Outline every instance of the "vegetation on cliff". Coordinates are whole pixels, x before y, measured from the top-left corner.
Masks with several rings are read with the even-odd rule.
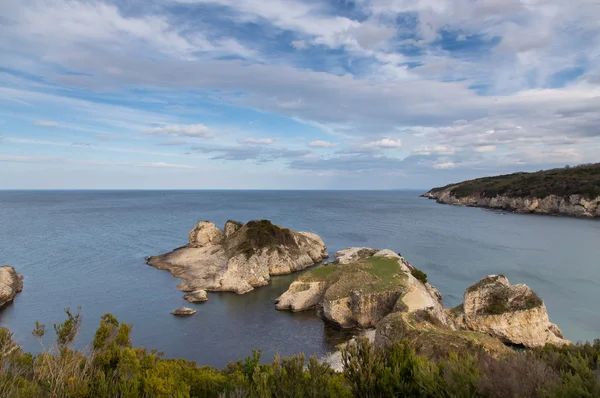
[[[565,197],[576,194],[589,198],[595,198],[600,196],[600,163],[540,171],[531,173],[522,172],[497,176],[480,178],[435,188],[429,192],[434,193],[451,188],[451,195],[457,198],[479,195],[486,197],[504,196],[511,197],[530,197],[543,198],[550,195]]]
[[[11,332],[0,327],[0,397],[145,397],[203,397],[416,397],[600,397],[600,341],[563,347],[547,346],[542,349],[515,352],[511,351],[500,357],[483,353],[435,351],[419,356],[408,342],[400,342],[380,350],[362,338],[342,352],[343,372],[336,372],[312,356],[307,362],[302,354],[288,358],[276,357],[271,364],[261,363],[261,352],[256,350],[249,358],[235,362],[220,370],[181,359],[168,359],[156,351],[133,347],[129,337],[131,326],[120,322],[109,313],[103,316],[89,349],[82,351],[72,348],[81,324],[81,316],[68,311],[66,321],[53,327],[57,341],[38,354],[24,353],[16,343]],[[41,338],[46,332],[44,325],[37,323],[33,334]]]
[[[247,223],[244,228],[240,227],[242,232],[245,232],[246,239],[242,241],[236,250],[243,252],[247,258],[251,257],[254,253],[264,248],[275,250],[280,247],[283,246],[293,250],[297,250],[298,246],[291,230],[274,225],[268,220],[255,220]]]

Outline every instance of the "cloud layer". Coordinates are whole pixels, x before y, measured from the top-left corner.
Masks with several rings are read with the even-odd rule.
[[[202,170],[213,167],[234,180],[234,173],[262,173],[251,185],[273,188],[262,175],[311,176],[320,179],[316,185],[332,186],[332,181],[373,188],[422,187],[480,175],[598,161],[600,141],[600,4],[592,0],[494,0],[473,2],[469,0],[356,0],[347,2],[298,0],[154,0],[149,2],[53,0],[7,0],[0,4],[0,113],[2,137],[0,156],[17,173],[24,164],[48,163],[48,159],[87,165],[117,164],[129,167],[147,166],[147,174],[156,168]],[[314,186],[302,177],[297,188]],[[47,178],[61,179],[59,170]]]

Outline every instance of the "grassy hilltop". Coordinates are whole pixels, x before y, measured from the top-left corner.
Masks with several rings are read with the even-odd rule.
[[[511,174],[489,177],[485,177],[447,185],[442,187],[433,188],[429,193],[434,193],[451,188],[451,192],[454,197],[459,198],[476,195],[480,195],[484,197],[506,196],[511,197],[530,197],[543,198],[550,195],[562,197],[578,194],[588,198],[594,198],[600,196],[600,163],[538,171],[530,173],[520,172]]]

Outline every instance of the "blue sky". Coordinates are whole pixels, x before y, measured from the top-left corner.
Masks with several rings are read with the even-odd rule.
[[[38,188],[291,189],[369,189],[424,188],[479,176],[600,161],[600,4],[593,0],[285,0],[3,0],[0,4],[0,189]]]

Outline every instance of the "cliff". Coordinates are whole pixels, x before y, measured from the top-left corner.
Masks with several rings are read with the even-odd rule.
[[[18,274],[12,266],[2,266],[0,269],[0,308],[4,307],[4,306],[13,301],[16,294],[22,291],[23,285],[23,281],[22,283],[23,276]]]
[[[569,168],[541,171],[534,173],[518,173],[493,177],[486,177],[435,188],[421,196],[434,199],[439,203],[506,210],[523,213],[557,214],[580,217],[600,217],[600,164],[586,165]]]
[[[198,297],[204,302],[203,291],[230,291],[242,294],[250,291],[257,287],[267,285],[271,275],[280,275],[302,270],[319,262],[328,256],[325,252],[326,247],[318,235],[307,232],[297,232],[274,225],[269,220],[249,221],[246,225],[229,220],[222,230],[209,221],[201,221],[189,232],[189,243],[169,253],[147,258],[148,265],[171,272],[176,277],[185,280],[177,286],[180,290],[192,293],[184,297],[190,301]]]

